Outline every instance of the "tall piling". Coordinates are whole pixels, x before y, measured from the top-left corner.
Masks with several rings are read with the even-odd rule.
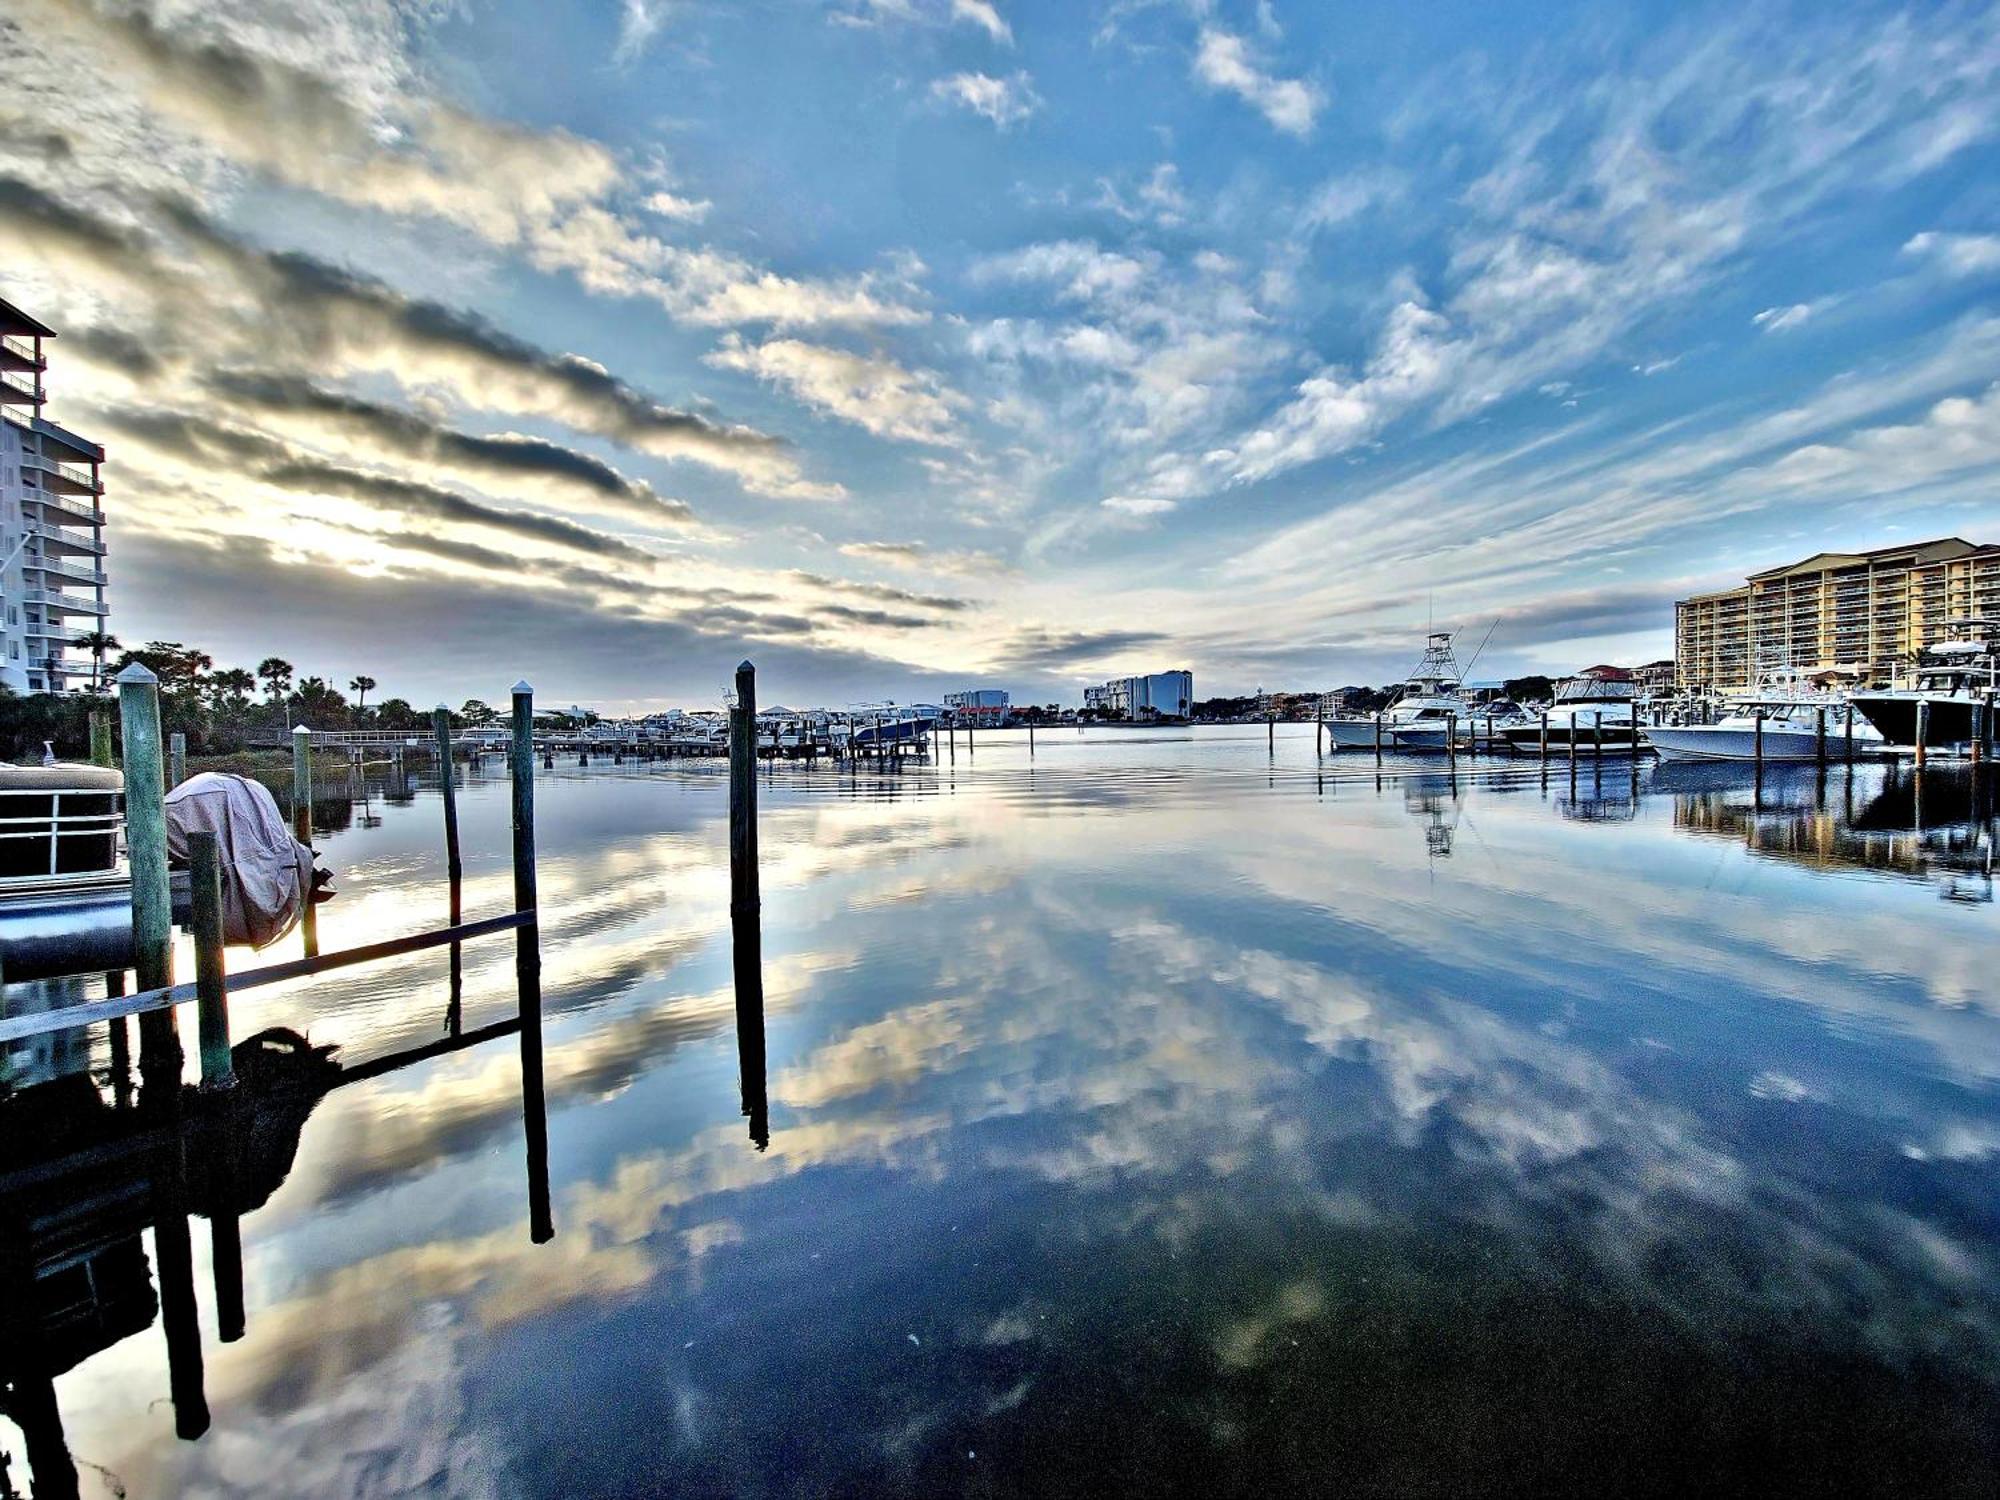
[[[294,837],[309,850],[312,846],[313,769],[309,726],[300,725],[293,728],[293,766],[292,811]],[[308,957],[316,957],[319,951],[316,905],[310,890],[305,903],[301,924],[304,953]]]
[[[529,1106],[540,1103],[543,1051],[534,791],[535,761],[532,687],[524,680],[512,687],[512,730],[510,746],[512,847],[515,909],[535,918],[515,930],[520,1052],[524,1105],[524,1132],[530,1193],[530,1239],[542,1244],[554,1235],[548,1192],[548,1152],[545,1110]]]
[[[730,778],[729,823],[732,913],[754,910],[759,906],[754,728],[755,716],[755,668],[747,659],[738,666],[735,681],[735,702],[730,711]]]
[[[206,1089],[230,1088],[236,1084],[231,1055],[225,977],[223,888],[217,836],[210,830],[195,830],[188,835],[192,907],[191,924],[195,945],[197,1014],[202,1087]]]
[[[440,703],[433,711],[432,720],[440,779],[447,866],[449,926],[457,927],[462,921],[462,869],[455,790],[455,767],[452,755],[452,734],[449,708]],[[462,969],[462,944],[452,943],[450,950],[450,995],[447,1014],[447,1030],[456,1036],[460,1027],[463,978]]]
[[[169,738],[169,767],[166,785],[169,791],[186,781],[186,738],[184,733],[174,731]]]
[[[1930,704],[1928,700],[1919,700],[1915,712],[1915,731],[1914,762],[1917,767],[1923,767],[1926,762],[1926,756],[1930,714]]]
[[[93,709],[89,715],[90,747],[90,764],[109,769],[115,765],[110,720],[105,712]]]
[[[121,741],[123,746],[127,852],[131,887],[134,966],[139,989],[163,988],[173,983],[172,905],[164,806],[163,753],[156,674],[135,660],[117,675]],[[139,1025],[141,1080],[147,1095],[155,1099],[178,1092],[182,1058],[173,1006],[142,1014]]]

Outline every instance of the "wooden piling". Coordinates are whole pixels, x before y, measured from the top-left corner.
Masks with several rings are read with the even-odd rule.
[[[1919,700],[1915,712],[1915,737],[1914,754],[1915,766],[1920,767],[1925,766],[1930,712],[1929,700]]]
[[[1028,726],[1029,734],[1029,746],[1031,758],[1035,751],[1035,725],[1031,721]]]
[[[96,766],[108,768],[115,766],[111,728],[108,716],[101,710],[92,710],[89,715],[90,745],[90,763]]]
[[[292,808],[294,837],[309,850],[312,846],[313,764],[309,726],[300,725],[293,729],[293,771]],[[316,957],[319,951],[316,904],[309,889],[301,921],[303,949],[306,957]]]
[[[730,711],[730,785],[729,818],[732,913],[755,911],[759,906],[754,730],[755,700],[755,668],[747,659],[739,665],[736,675],[736,701]],[[878,751],[880,747],[880,720],[876,722]]]
[[[1275,715],[1267,723],[1267,745],[1270,755],[1275,756]]]
[[[1374,753],[1377,764],[1381,764],[1383,753],[1383,714],[1378,710],[1374,716],[1373,730],[1374,736]]]
[[[1822,705],[1816,708],[1816,730],[1815,741],[1816,763],[1823,768],[1827,763],[1827,741],[1826,708]]]
[[[1764,762],[1764,735],[1765,711],[1760,708],[1755,711],[1754,722],[1753,760],[1760,771]]]
[[[186,779],[186,739],[184,733],[174,731],[169,738],[169,772],[166,784],[168,791],[178,786]]]
[[[455,790],[455,766],[452,756],[452,734],[449,708],[440,703],[433,711],[432,720],[440,779],[447,864],[449,925],[457,927],[462,919],[462,869]],[[461,1029],[463,976],[461,944],[453,943],[450,953],[450,989],[447,1012],[447,1031],[456,1036]]]
[[[1447,714],[1447,755],[1450,769],[1455,773],[1458,751],[1458,716],[1456,712]]]
[[[1844,759],[1851,766],[1854,759],[1854,707],[1851,701],[1845,705],[1844,740]]]
[[[1603,726],[1603,709],[1599,708],[1593,711],[1593,752],[1594,760],[1601,769],[1604,745]]]
[[[533,736],[533,690],[524,680],[512,686],[512,736],[510,762],[512,788],[511,806],[512,844],[515,908],[519,912],[535,912],[538,905],[534,810],[535,758]],[[539,968],[538,947],[528,926],[517,930],[517,969]]]
[[[136,660],[117,674],[121,738],[124,749],[124,787],[127,844],[132,894],[134,956],[140,990],[172,985],[172,909],[164,803],[163,767],[157,676]],[[164,1011],[166,1036],[173,1034],[172,1010]]]
[[[215,832],[197,829],[189,834],[192,910],[191,926],[195,944],[198,1029],[202,1088],[211,1090],[233,1087],[236,1082],[231,1056],[225,977],[223,893],[220,856]]]
[[[1539,753],[1545,762],[1547,756],[1548,744],[1549,714],[1545,708],[1540,714],[1539,735]]]

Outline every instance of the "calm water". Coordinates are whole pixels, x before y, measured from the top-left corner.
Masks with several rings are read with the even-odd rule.
[[[281,1091],[239,1183],[246,1331],[220,1340],[204,1146],[187,1148],[200,1388],[178,1358],[182,1414],[206,1398],[206,1434],[181,1441],[158,1296],[189,1280],[120,1169],[33,1189],[5,1232],[70,1267],[68,1321],[49,1335],[56,1417],[86,1494],[367,1496],[1535,1490],[1841,1487],[1991,1493],[2000,1481],[2000,927],[1992,902],[1993,790],[1960,771],[1702,772],[1540,769],[1318,761],[1303,725],[1268,750],[1261,727],[1153,735],[983,736],[976,757],[896,775],[779,769],[764,783],[762,976],[766,999],[768,1148],[744,1115],[731,958],[722,778],[709,768],[562,768],[539,783],[551,1240],[532,1242],[519,1045],[505,1035],[371,1075],[366,1065],[446,1037],[448,964],[438,953],[233,1001],[237,1034],[292,1027],[360,1074]],[[327,948],[437,925],[444,913],[436,790],[368,783],[320,840],[343,893],[323,919]],[[468,918],[509,906],[505,784],[475,780],[462,790]],[[467,948],[462,1028],[505,1021],[515,1005],[510,936]],[[109,1091],[74,1071],[24,1095],[84,1135],[117,1127]],[[102,1038],[41,1048],[37,1075],[109,1067]],[[17,1485],[27,1480],[22,1434],[1,1422]],[[8,1159],[34,1158],[17,1113]]]

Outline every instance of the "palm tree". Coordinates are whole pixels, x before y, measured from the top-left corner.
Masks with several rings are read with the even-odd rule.
[[[349,689],[357,694],[357,713],[365,712],[365,701],[367,693],[378,685],[376,680],[366,675],[357,675],[349,682]]]
[[[256,669],[256,676],[265,682],[271,699],[283,705],[287,728],[290,728],[290,712],[288,694],[294,671],[293,664],[274,656],[261,660]]]
[[[101,692],[102,687],[105,657],[110,653],[121,649],[121,643],[113,636],[100,629],[80,638],[78,642],[89,650],[93,659],[92,691]]]

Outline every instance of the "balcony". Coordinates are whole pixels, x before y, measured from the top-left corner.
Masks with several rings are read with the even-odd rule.
[[[38,353],[33,340],[13,335],[0,336],[0,368],[12,370],[33,370],[38,371],[46,369],[46,356]]]
[[[50,516],[56,518],[56,523],[95,527],[103,525],[106,518],[102,509],[72,504],[66,499],[48,491],[29,491],[23,497],[25,502],[43,506],[45,524]]]
[[[38,380],[12,372],[0,372],[0,405],[41,406],[45,398]]]
[[[102,481],[93,469],[85,465],[62,462],[41,454],[27,453],[23,455],[24,467],[36,469],[44,476],[42,486],[45,492],[70,494],[99,495],[103,493]]]
[[[104,571],[77,564],[53,561],[45,557],[30,556],[24,560],[23,567],[25,572],[38,572],[58,578],[96,587],[104,586],[109,581]]]
[[[75,534],[58,527],[39,522],[29,521],[23,527],[25,535],[42,541],[46,550],[102,557],[106,555],[106,544],[92,536]]]
[[[107,608],[96,600],[77,595],[47,590],[29,589],[23,593],[24,602],[41,606],[46,610],[67,614],[80,614],[102,617],[107,614]]]
[[[81,645],[88,641],[94,632],[78,629],[42,624],[29,623],[24,629],[28,638],[45,641],[57,645]]]

